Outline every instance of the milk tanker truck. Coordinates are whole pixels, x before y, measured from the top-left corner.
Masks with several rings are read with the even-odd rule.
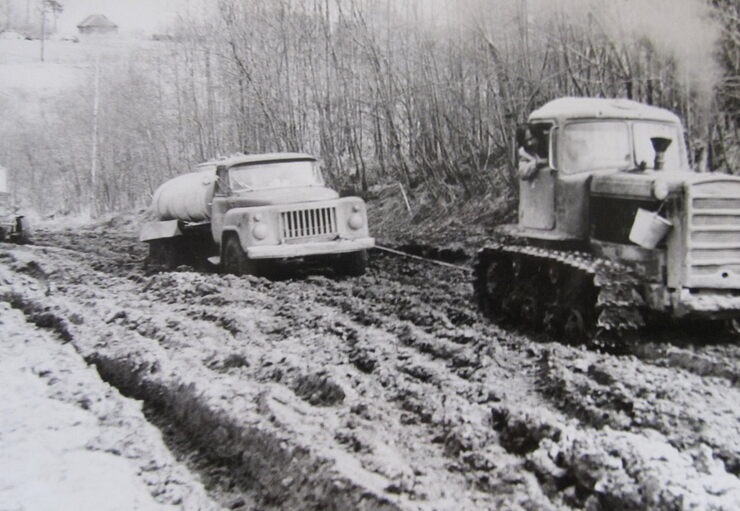
[[[175,177],[161,185],[154,193],[150,210],[157,219],[143,224],[140,233],[140,240],[149,244],[149,262],[171,269],[181,264],[198,264],[207,261],[229,273],[261,274],[274,272],[287,262],[330,264],[336,273],[350,276],[364,273],[367,260],[367,250],[374,246],[374,239],[369,236],[365,202],[359,197],[339,197],[337,192],[326,186],[317,159],[301,152],[239,155],[199,164],[195,171]]]

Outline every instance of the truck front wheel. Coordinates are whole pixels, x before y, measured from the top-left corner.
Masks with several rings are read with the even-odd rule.
[[[21,244],[28,244],[32,243],[31,231],[29,222],[25,217],[19,216],[16,220],[16,235],[15,239],[16,243]]]
[[[234,236],[229,236],[226,240],[224,245],[223,260],[223,269],[225,273],[237,275],[248,274],[256,274],[256,266],[254,261],[249,260],[246,254],[242,248],[238,237]]]
[[[173,239],[157,239],[149,242],[149,252],[148,263],[160,266],[169,271],[175,270],[181,262],[181,248],[177,240]]]
[[[724,321],[724,330],[731,338],[736,339],[740,339],[740,318],[731,318]]]
[[[362,250],[360,251],[354,252],[342,255],[335,264],[334,269],[335,273],[340,276],[345,276],[354,277],[363,275],[365,272],[368,259],[367,250]]]

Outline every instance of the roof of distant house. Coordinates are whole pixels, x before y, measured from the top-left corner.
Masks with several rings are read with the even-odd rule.
[[[17,32],[11,30],[8,30],[4,31],[0,31],[0,39],[5,40],[22,40],[26,38],[21,34]]]
[[[77,25],[77,28],[95,27],[100,28],[117,28],[117,25],[111,21],[105,16],[101,14],[93,14],[84,19],[81,23]]]

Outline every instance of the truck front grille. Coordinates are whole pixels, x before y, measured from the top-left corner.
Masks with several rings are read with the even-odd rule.
[[[330,237],[337,233],[336,207],[320,207],[318,208],[291,210],[281,212],[281,232],[282,240],[286,241],[309,238],[323,238]]]
[[[688,198],[688,234],[687,245],[688,249],[687,272],[689,287],[740,288],[740,182],[728,179],[714,178],[706,181],[695,183],[689,188]]]

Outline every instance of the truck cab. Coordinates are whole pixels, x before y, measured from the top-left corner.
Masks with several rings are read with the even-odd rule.
[[[363,273],[367,258],[366,251],[374,246],[374,239],[369,236],[365,203],[360,197],[339,197],[338,193],[325,185],[318,160],[306,153],[269,153],[261,154],[239,155],[198,165],[195,172],[174,179],[162,185],[154,194],[153,207],[159,221],[143,226],[140,239],[154,245],[172,246],[174,241],[182,249],[206,249],[208,259],[230,273],[260,273],[266,262],[280,262],[331,261],[337,273],[355,275]]]

